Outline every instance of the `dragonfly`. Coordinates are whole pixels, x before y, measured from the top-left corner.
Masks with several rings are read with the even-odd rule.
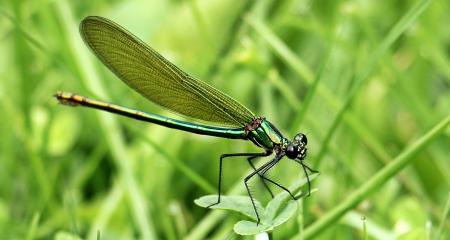
[[[223,138],[248,140],[263,150],[255,153],[237,153],[221,154],[219,162],[218,195],[217,201],[209,207],[219,204],[221,200],[222,166],[223,160],[234,157],[246,157],[249,164],[253,170],[249,175],[244,178],[244,184],[256,215],[258,225],[260,221],[260,216],[256,207],[254,198],[249,188],[249,180],[255,176],[259,177],[270,194],[274,196],[267,183],[271,183],[289,193],[292,198],[297,199],[288,189],[265,175],[273,167],[285,156],[301,165],[308,182],[308,195],[311,187],[308,172],[317,172],[306,165],[304,161],[307,154],[307,138],[305,134],[299,133],[291,140],[285,138],[279,130],[264,117],[257,116],[248,109],[229,96],[204,82],[192,77],[176,66],[124,28],[112,21],[98,16],[87,16],[80,24],[80,33],[85,43],[104,65],[108,67],[113,73],[127,85],[147,99],[154,103],[181,115],[197,121],[184,121],[129,108],[67,92],[58,92],[54,95],[60,103],[72,106],[82,106],[105,111],[142,121],[156,124],[170,128],[197,134]],[[256,158],[267,157],[274,153],[274,157],[257,168],[253,162]]]

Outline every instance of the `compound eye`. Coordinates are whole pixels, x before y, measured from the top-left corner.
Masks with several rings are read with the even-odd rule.
[[[305,146],[306,144],[307,146],[307,139],[306,135],[302,134],[304,133],[300,133],[298,134],[294,137],[294,141],[298,142]]]
[[[291,159],[295,159],[298,156],[299,152],[297,147],[291,144],[286,148],[286,152],[285,152],[287,157]]]

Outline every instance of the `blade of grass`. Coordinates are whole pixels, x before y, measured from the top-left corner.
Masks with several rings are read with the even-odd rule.
[[[422,130],[432,126],[432,120],[437,120],[436,116],[440,115],[437,111],[433,111],[427,104],[415,97],[415,93],[410,92],[407,86],[409,83],[409,76],[405,76],[395,65],[392,58],[386,55],[383,60],[383,65],[391,71],[395,76],[396,82],[389,84],[390,91],[393,91],[395,96],[400,100],[414,117],[421,127]],[[446,161],[445,153],[442,150],[446,148],[438,145],[444,145],[445,143],[438,142],[431,147],[430,155],[432,156],[430,160],[434,162],[437,166],[437,171],[443,176],[445,181],[450,185],[450,165]],[[420,191],[425,192],[423,188]],[[414,179],[410,180],[414,182]],[[412,183],[409,180],[408,183]]]
[[[302,60],[295,55],[269,28],[260,21],[252,17],[248,17],[246,20],[274,50],[280,57],[284,61],[293,68],[296,73],[308,84],[312,84],[314,80],[314,76],[310,68],[305,65]],[[359,136],[369,149],[372,152],[380,159],[386,162],[391,158],[381,143],[372,132],[365,128],[363,123],[355,115],[350,112],[344,115],[344,120],[349,127]],[[335,110],[337,111],[342,106],[342,102],[332,94],[332,91],[322,84],[318,83],[317,92],[320,96],[324,98],[325,102]],[[291,89],[287,87],[284,92],[285,92],[286,96],[297,96]]]
[[[210,32],[208,30],[208,25],[200,9],[198,2],[198,0],[189,0],[188,3],[191,12],[194,18],[196,23],[200,29],[200,33],[202,34],[204,39],[206,39],[206,44],[210,45],[215,43],[211,40]]]
[[[299,230],[297,236],[299,237],[296,239],[303,240],[304,238],[304,209],[303,198],[299,198],[297,202],[298,202],[298,214],[297,219],[296,219]]]
[[[332,222],[335,222],[347,212],[366,198],[409,164],[414,160],[414,156],[417,154],[433,141],[432,140],[445,131],[450,122],[450,115],[449,115],[437,124],[429,131],[399,154],[393,161],[378,172],[340,204],[334,208],[306,229],[304,234],[306,239],[312,238],[318,235],[329,227],[333,226]]]
[[[154,228],[150,218],[147,214],[149,210],[145,202],[144,198],[134,177],[130,158],[126,153],[125,144],[121,133],[115,120],[105,113],[97,111],[96,113],[102,128],[104,136],[107,141],[116,164],[120,172],[120,175],[123,179],[122,185],[127,191],[134,217],[139,227],[142,238],[149,239],[156,239]],[[108,99],[107,95],[102,86],[97,73],[87,54],[87,51],[79,51],[85,48],[82,43],[75,30],[77,25],[74,21],[68,1],[55,1],[57,15],[63,27],[67,32],[65,33],[68,37],[69,44],[81,74],[80,78],[83,82],[84,86],[91,91],[97,93],[103,99]]]
[[[440,222],[439,227],[436,233],[436,239],[444,239],[444,235],[445,233],[444,228],[447,223],[448,226],[448,221],[446,221],[448,215],[450,211],[450,194],[449,192],[448,197],[443,213],[442,218]],[[447,230],[448,232],[448,229]]]
[[[140,131],[134,126],[130,124],[127,124],[127,127],[131,130],[144,141],[151,146],[178,170],[182,173],[195,184],[206,192],[212,194],[217,192],[217,188],[212,185],[204,178],[200,175],[191,169],[188,165],[181,161],[177,158],[172,156],[167,152],[165,148],[159,145],[150,139],[147,135]]]
[[[334,143],[330,143],[330,150],[335,159],[339,162],[340,166],[345,167],[345,170],[349,172],[353,178],[359,181],[363,180],[359,173],[355,171],[353,167],[345,160],[346,158],[340,147],[339,147]],[[364,127],[360,121],[353,117],[353,115],[348,114],[344,115],[344,119],[351,123],[355,130],[360,133],[360,136],[373,137],[372,141],[378,142],[378,140]],[[280,81],[278,75],[271,74],[269,78],[274,85],[275,86],[286,93],[292,93],[289,88],[282,79]],[[406,174],[400,173],[398,177],[400,181],[409,191],[413,193],[417,193],[416,189],[411,183],[410,177]],[[317,122],[310,118],[307,118],[307,122],[310,131],[319,137],[323,135],[321,129]],[[282,94],[281,96],[285,98],[291,106],[291,107],[295,109],[302,105],[301,101],[293,94]],[[384,150],[380,149],[378,157],[381,155],[383,156],[380,160],[385,163],[387,163],[390,161],[390,157]]]
[[[396,65],[392,63],[392,59],[388,58],[385,62],[387,62],[386,64],[396,76],[397,81],[396,87],[391,87],[395,94],[398,98],[404,104],[411,114],[413,114],[423,129],[426,127],[432,126],[431,125],[430,121],[432,121],[438,113],[432,109],[425,103],[423,101],[417,100],[415,96],[406,86],[409,82],[406,76],[405,76],[394,66]],[[440,147],[435,145],[433,148],[433,155],[438,155],[431,158],[438,167],[437,170],[444,178],[446,182],[450,185],[450,165],[445,161],[445,157],[439,157],[439,155],[446,155],[441,149],[445,149],[445,147]]]
[[[357,74],[355,78],[355,84],[345,99],[343,104],[339,110],[328,131],[324,138],[322,145],[316,158],[316,165],[318,168],[321,164],[322,160],[326,153],[329,143],[331,140],[340,123],[345,112],[349,109],[351,104],[361,88],[370,80],[369,76],[382,56],[385,54],[390,47],[403,33],[407,28],[411,26],[414,22],[426,9],[430,2],[429,0],[426,0],[419,2],[408,11],[394,26],[388,34],[382,41],[371,56],[361,73]]]
[[[441,114],[429,106],[423,98],[417,97],[417,92],[413,92],[410,86],[413,75],[408,75],[409,69],[400,69],[400,65],[396,64],[395,56],[398,56],[403,51],[395,49],[396,50],[388,50],[384,55],[380,61],[380,69],[388,69],[394,77],[382,80],[387,86],[389,92],[393,92],[392,95],[396,97],[405,107],[408,113],[414,115],[415,122],[419,123],[422,129],[428,129],[441,117],[446,114]],[[429,147],[430,161],[437,165],[436,174],[441,174],[449,184],[450,166],[446,162],[445,154],[441,150],[446,148],[442,146],[442,141],[439,141]],[[426,195],[426,190],[423,185],[419,183],[417,178],[412,177],[408,170],[399,174],[398,178],[402,183],[412,194],[419,195]],[[427,55],[433,49],[440,45],[435,42],[435,36],[425,34],[421,37],[417,36],[410,37],[407,41],[412,41],[416,43],[421,42],[428,43],[424,45],[416,45],[427,49]],[[364,30],[364,34],[370,39],[371,44],[375,44],[381,40],[376,37],[375,28],[374,30],[371,23],[367,18],[357,17],[358,21]],[[439,209],[432,207],[433,216],[440,216]],[[431,206],[435,206],[428,198],[424,198],[424,204],[428,204]],[[425,31],[431,34],[430,28],[424,28],[420,32]],[[426,13],[429,14],[434,10],[431,7]],[[415,28],[423,23],[419,22],[415,26]],[[424,37],[428,41],[423,41]]]
[[[42,159],[38,153],[32,142],[33,139],[27,136],[28,132],[26,130],[24,121],[22,117],[22,112],[15,105],[11,98],[4,96],[0,93],[0,105],[4,115],[10,118],[14,124],[11,124],[11,129],[15,134],[18,139],[24,144],[23,146],[25,150],[29,155],[29,160],[32,167],[33,173],[36,177],[36,182],[37,182],[42,193],[41,200],[35,199],[35,201],[44,201],[48,208],[53,206],[53,190],[51,186],[51,182],[46,173],[44,164]]]
[[[226,212],[222,211],[212,211],[202,218],[200,222],[196,224],[194,228],[192,228],[188,235],[183,238],[185,240],[190,240],[205,239],[210,230],[214,228],[214,227],[220,220],[224,218]],[[229,194],[228,192],[227,195]]]
[[[105,229],[107,224],[113,215],[114,211],[119,207],[122,200],[124,196],[124,190],[117,181],[113,184],[112,188],[106,197],[99,211],[94,219],[92,225],[91,223],[90,229],[87,235],[89,237],[86,239],[95,239],[97,235]]]
[[[220,63],[231,50],[239,31],[242,27],[243,23],[243,15],[249,11],[256,2],[257,1],[245,1],[245,2],[241,9],[237,14],[234,21],[231,25],[229,32],[227,35],[227,39],[224,40],[224,44],[220,48],[216,56],[214,61],[208,69],[207,73],[205,75],[205,79],[209,79],[216,74],[219,68]]]
[[[25,126],[27,130],[31,130],[32,125],[31,120],[31,111],[32,103],[31,101],[32,91],[35,84],[34,79],[33,73],[31,71],[32,67],[31,63],[34,56],[32,51],[30,51],[29,46],[26,42],[25,38],[22,36],[20,28],[21,22],[23,22],[24,17],[23,10],[20,3],[15,1],[11,4],[13,12],[15,21],[12,21],[17,25],[13,27],[12,36],[14,39],[14,58],[12,59],[17,67],[17,79],[18,87],[22,90],[17,93],[18,98],[16,105],[22,109]]]
[[[12,36],[14,40],[13,48],[14,52],[12,60],[16,62],[16,77],[15,81],[20,91],[8,94],[8,98],[14,97],[14,103],[5,98],[13,109],[16,114],[14,115],[21,121],[15,122],[19,125],[15,129],[20,131],[20,140],[24,151],[27,155],[26,159],[30,162],[31,170],[37,181],[37,185],[43,193],[34,201],[42,207],[52,207],[53,200],[53,191],[47,170],[45,166],[44,159],[41,154],[40,146],[36,145],[33,134],[32,117],[32,108],[34,104],[31,99],[36,82],[34,74],[31,68],[34,55],[21,28],[23,17],[22,9],[19,2],[12,2],[13,16],[2,10],[3,15],[9,18],[13,24]]]
[[[40,214],[39,213],[35,213],[33,216],[30,226],[27,233],[26,238],[27,240],[36,239],[36,230],[38,226],[40,218]]]
[[[78,173],[74,178],[73,181],[73,186],[76,190],[76,188],[81,188],[86,182],[89,178],[91,178],[100,165],[104,156],[107,154],[107,148],[106,143],[103,142],[98,145],[86,160],[80,171]]]
[[[330,48],[327,52],[327,53],[324,59],[325,59],[320,66],[318,73],[315,77],[315,79],[310,87],[302,105],[301,106],[301,110],[299,111],[298,112],[296,116],[292,122],[292,126],[289,132],[293,132],[300,127],[304,120],[308,110],[313,98],[316,94],[317,88],[322,78],[322,75],[330,59],[331,53],[332,53],[332,49]]]
[[[352,167],[346,159],[347,157],[344,153],[341,148],[336,145],[336,143],[330,143],[330,152],[343,168],[343,172],[350,172],[353,179],[357,179],[360,181],[364,180],[361,175]],[[312,118],[306,118],[306,123],[308,126],[308,133],[312,133],[315,136],[320,139],[324,135],[323,130],[319,123]],[[283,79],[277,75],[273,74],[270,74],[269,78],[276,88],[286,93],[292,93],[292,91],[286,91],[289,87]],[[289,94],[281,94],[282,97],[285,98],[288,103],[293,109],[297,109],[302,106],[302,102],[295,95]],[[386,162],[389,160],[387,158]]]
[[[283,60],[289,64],[300,77],[304,79],[307,83],[311,84],[314,80],[314,74],[311,69],[286,46],[259,18],[249,15],[245,17],[246,22],[258,32],[262,37],[266,41],[272,46],[278,55],[282,56]]]

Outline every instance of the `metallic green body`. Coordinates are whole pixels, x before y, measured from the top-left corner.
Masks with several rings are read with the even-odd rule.
[[[72,93],[62,92],[58,92],[55,97],[63,104],[74,106],[80,105],[103,110],[139,120],[153,123],[170,128],[177,129],[198,134],[234,139],[246,139],[246,134],[244,128],[234,128],[218,127],[188,122],[174,119],[154,114],[147,113],[137,110],[113,104],[89,98]]]
[[[246,132],[245,127],[237,128],[218,127],[178,120],[154,114],[147,113],[129,108],[81,96],[73,93],[60,92],[55,95],[59,101],[65,104],[74,106],[81,105],[103,110],[139,120],[154,123],[163,126],[197,134],[233,139],[248,139],[255,143],[258,146],[268,150],[274,149],[275,145],[282,145],[284,138],[281,134],[269,121],[262,119],[261,123],[253,131]]]

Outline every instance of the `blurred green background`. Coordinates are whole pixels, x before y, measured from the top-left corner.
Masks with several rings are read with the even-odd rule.
[[[420,146],[413,145],[405,167],[363,194],[357,202],[330,221],[325,220],[386,165],[395,160],[410,145],[441,121],[447,123],[450,109],[450,4],[447,0],[343,1],[272,0],[244,1],[223,0],[119,1],[92,0],[88,1],[16,1],[2,0],[0,7],[0,53],[0,235],[0,239],[48,239],[70,237],[114,239],[206,239],[237,239],[231,228],[239,216],[216,210],[206,210],[195,205],[192,200],[206,194],[216,194],[219,154],[259,150],[250,143],[198,136],[87,109],[60,106],[52,96],[58,90],[69,91],[162,115],[181,118],[145,100],[110,73],[85,47],[78,33],[78,23],[87,15],[98,15],[112,19],[129,30],[186,71],[234,97],[258,115],[267,117],[290,139],[299,131],[307,134],[309,142],[308,164],[322,173],[312,184],[318,191],[304,201],[303,212],[273,232],[275,240],[306,236],[321,239],[428,239],[449,237],[448,202],[450,187],[450,132],[444,126],[433,139],[428,139]],[[245,160],[234,159],[224,163],[224,192],[240,185],[249,168]],[[301,168],[285,159],[270,174],[286,184],[303,177]],[[258,199],[265,201],[268,197],[255,180],[253,184]],[[310,228],[321,225],[320,232]]]

